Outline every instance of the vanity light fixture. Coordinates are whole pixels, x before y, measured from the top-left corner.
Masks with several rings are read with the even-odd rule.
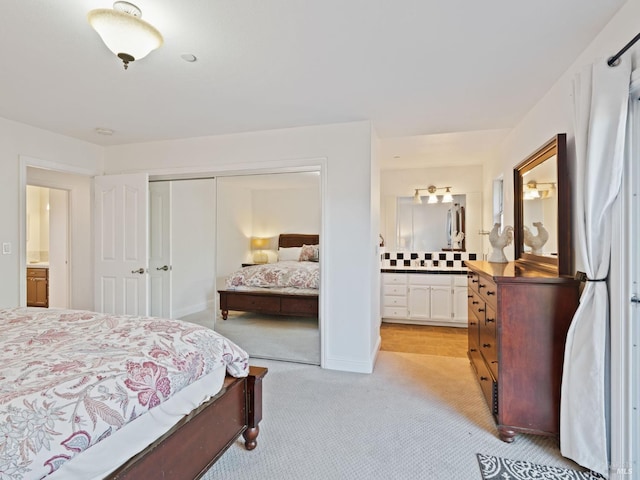
[[[551,182],[537,182],[532,180],[526,183],[523,195],[523,200],[543,199],[552,197],[555,191],[556,187],[555,183]],[[547,184],[548,188],[540,187]]]
[[[128,67],[129,63],[142,58],[163,44],[163,37],[155,27],[141,19],[141,10],[134,4],[124,1],[115,1],[112,9],[99,9],[91,10],[88,14],[88,20],[90,24],[98,33],[107,47],[119,58],[123,61],[125,71]]]
[[[420,191],[427,191],[429,195],[427,202],[429,204],[433,204],[438,203],[438,198],[436,194],[436,190],[446,190],[445,194],[444,194],[442,199],[442,203],[453,203],[453,198],[450,191],[451,187],[437,187],[432,185],[426,188],[421,188],[415,189],[415,193],[413,199],[413,204],[422,204],[422,200],[420,196]]]

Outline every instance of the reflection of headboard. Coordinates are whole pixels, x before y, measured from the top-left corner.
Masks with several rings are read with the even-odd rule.
[[[315,234],[279,234],[279,240],[278,247],[288,248],[291,247],[299,247],[304,244],[309,245],[315,245],[319,244],[319,235]]]

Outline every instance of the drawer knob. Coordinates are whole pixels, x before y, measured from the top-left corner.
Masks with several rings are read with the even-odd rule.
[[[472,283],[478,283],[478,281],[479,280],[476,279],[472,280]]]
[[[475,323],[477,322],[469,322],[469,325],[473,325],[472,326],[477,324]]]
[[[486,310],[483,308],[478,308],[478,312],[483,312]]]
[[[491,295],[495,295],[495,291],[487,291],[487,295],[489,296]]]
[[[473,298],[473,295],[468,294],[470,295],[466,296],[469,298]]]
[[[480,380],[483,381],[488,381],[488,377],[484,376],[480,376]]]
[[[472,301],[472,304],[476,305],[474,304],[479,304],[479,302],[477,301]]]
[[[492,346],[488,343],[486,343],[482,345],[484,349],[485,348],[489,348]]]
[[[486,285],[482,284],[479,284],[478,286],[479,290],[480,288],[484,288]]]
[[[469,352],[477,352],[477,349],[473,348],[469,350],[471,351]]]
[[[487,323],[491,323],[495,322],[495,319],[489,318],[487,318],[486,321]]]

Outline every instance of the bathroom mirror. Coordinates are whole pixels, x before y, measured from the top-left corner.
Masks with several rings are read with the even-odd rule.
[[[571,242],[570,194],[566,153],[566,134],[558,134],[514,168],[514,244],[516,261],[539,268],[556,272],[560,275],[572,275],[573,264]]]

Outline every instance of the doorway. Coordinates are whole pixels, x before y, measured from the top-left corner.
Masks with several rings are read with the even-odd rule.
[[[27,306],[44,306],[52,308],[69,308],[69,194],[67,190],[37,186],[28,184],[26,191],[26,230]]]

